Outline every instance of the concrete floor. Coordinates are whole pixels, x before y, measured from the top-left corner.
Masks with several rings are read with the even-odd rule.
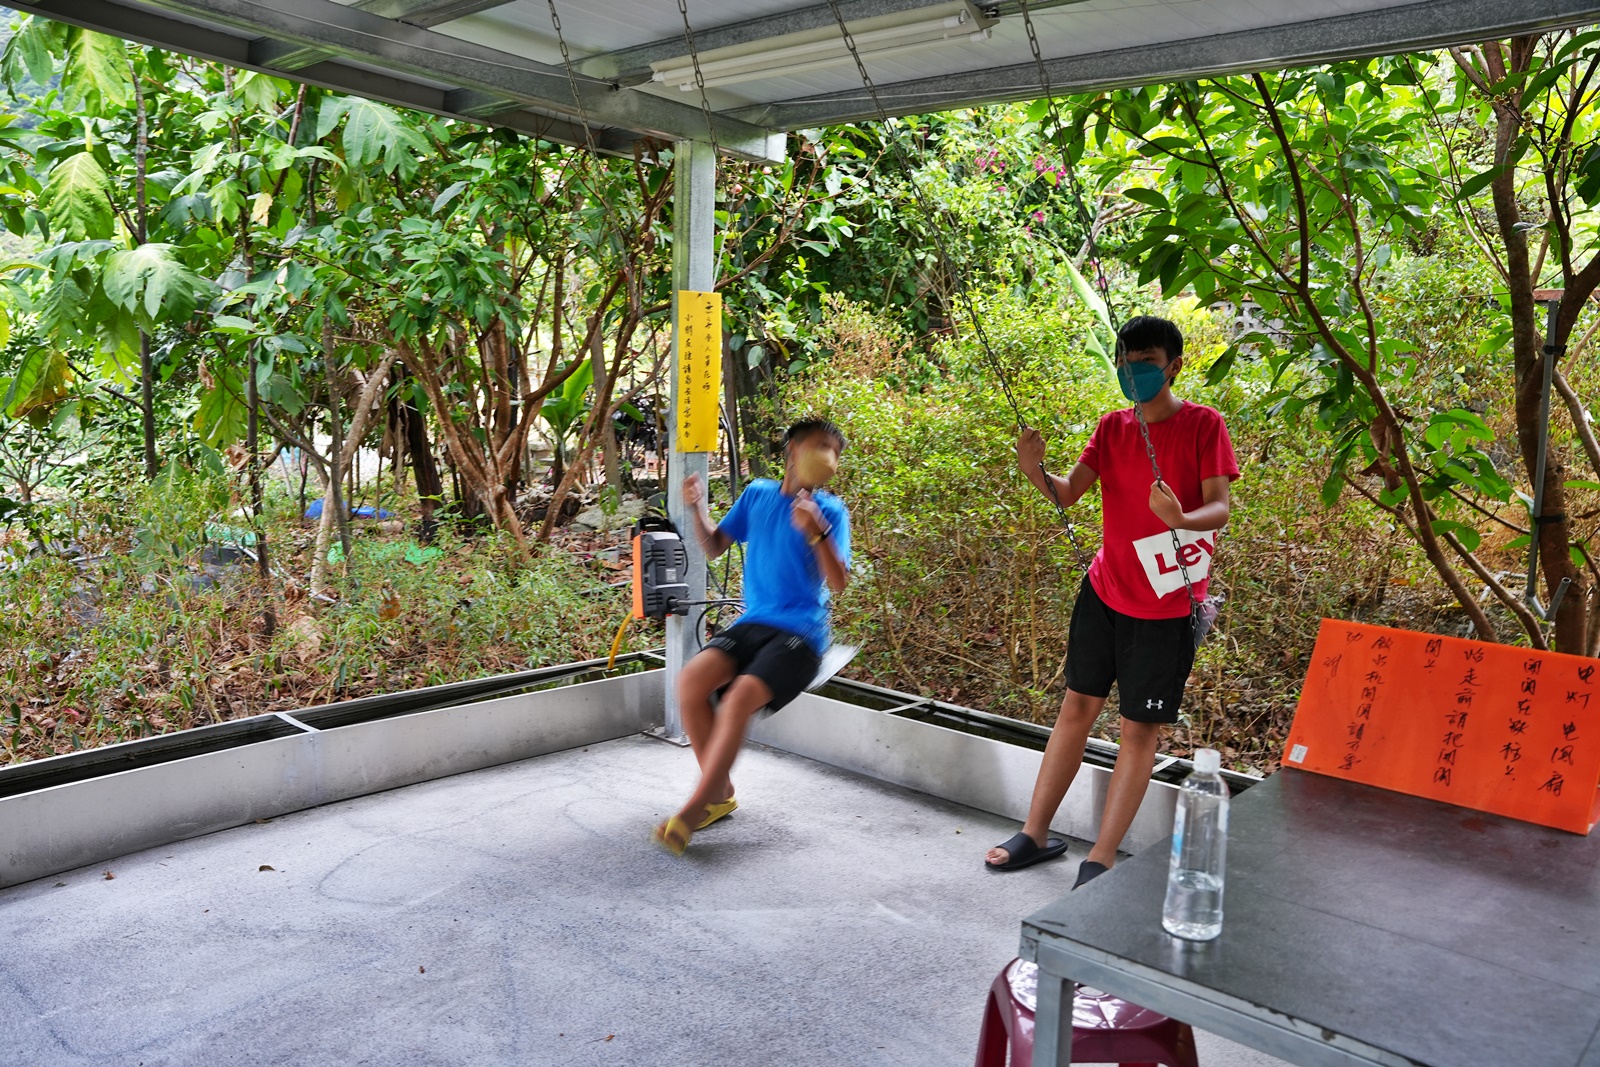
[[[987,984],[1016,951],[1020,917],[1068,889],[1078,858],[1003,877],[982,870],[982,850],[1015,830],[993,817],[767,749],[748,750],[735,773],[744,807],[676,859],[648,843],[649,827],[684,796],[694,777],[691,753],[641,736],[468,774],[286,816],[0,892],[0,1063],[21,1065],[332,1064],[970,1065]],[[1203,1034],[1200,1060],[1209,1067],[1264,1067],[1278,1062]]]

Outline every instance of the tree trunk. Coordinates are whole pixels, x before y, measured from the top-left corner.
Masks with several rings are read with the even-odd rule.
[[[404,427],[406,447],[418,494],[420,519],[419,540],[425,544],[431,543],[439,526],[434,513],[444,497],[442,481],[429,440],[425,415],[416,404],[409,389],[403,389],[399,403],[400,420]],[[409,372],[402,364],[399,369],[399,378],[404,384],[410,381]]]
[[[760,412],[769,408],[765,402],[776,398],[767,395],[777,390],[764,388],[762,371],[771,359],[770,347],[763,336],[762,342],[764,354],[761,362],[751,368],[747,355],[740,353],[731,362],[737,384],[737,397],[750,399],[739,413],[741,442],[749,451],[750,474],[752,478],[767,477],[775,456],[771,448],[771,435],[760,424]]]
[[[347,434],[341,425],[339,391],[334,384],[337,377],[329,360],[330,418],[330,465],[328,484],[314,555],[310,584],[313,595],[321,592],[326,566],[326,554],[335,519],[330,515],[337,511],[343,550],[347,564],[350,557],[349,511],[340,488],[342,476],[366,432],[372,409],[398,353],[390,348],[368,377],[357,399]],[[332,352],[330,330],[324,330],[325,351]]]
[[[564,481],[566,469],[565,456],[565,438],[560,435],[553,435],[552,442],[552,457],[551,476],[552,484],[558,486]]]
[[[312,596],[324,592],[328,549],[337,520],[336,513],[344,507],[342,488],[342,444],[340,428],[339,396],[330,379],[329,385],[330,467],[322,500],[322,509],[314,548],[313,563],[309,584]],[[341,542],[347,561],[350,549],[347,532],[342,532]],[[341,531],[345,531],[345,524],[340,524]]]
[[[731,349],[731,337],[725,330],[723,341],[723,353],[724,411],[728,442],[729,471],[730,487],[733,497],[737,498],[740,488],[742,451],[740,445],[739,379],[735,368],[740,356]]]
[[[276,630],[276,617],[270,599],[271,581],[268,548],[268,537],[263,517],[263,492],[260,474],[259,435],[259,394],[253,346],[248,354],[247,377],[247,439],[246,444],[249,482],[251,495],[251,513],[256,537],[258,579],[265,601],[263,608],[263,635],[270,639]]]
[[[1517,227],[1522,221],[1515,168],[1509,167],[1490,186],[1496,220],[1505,250],[1511,307],[1517,443],[1531,489],[1536,476],[1544,369],[1543,338],[1537,317],[1539,306],[1533,297],[1536,286],[1526,233]],[[1544,600],[1546,608],[1562,579],[1578,577],[1569,553],[1570,526],[1565,514],[1565,468],[1558,453],[1551,452],[1547,460],[1543,499],[1544,516],[1560,516],[1556,522],[1542,522],[1535,516],[1532,531],[1538,560],[1545,579]],[[1583,655],[1587,650],[1586,598],[1575,584],[1556,613],[1553,647],[1560,651]],[[1505,163],[1523,130],[1524,117],[1507,96],[1492,101],[1496,119],[1494,163]],[[1520,39],[1512,43],[1512,71],[1505,70],[1503,53],[1497,41],[1485,45],[1483,54],[1496,81],[1526,69],[1533,52],[1530,42]],[[1585,303],[1589,294],[1572,292],[1563,299]]]
[[[142,246],[148,239],[147,165],[148,157],[148,111],[142,83],[135,68],[133,80],[136,110],[135,171],[135,199],[136,231],[134,236],[135,246]],[[154,481],[160,472],[156,452],[156,430],[153,404],[154,372],[149,335],[140,330],[141,414],[146,480]]]
[[[607,416],[599,429],[605,484],[620,498],[623,488],[620,459],[614,421]],[[603,331],[597,322],[590,331],[593,339],[591,360],[594,374],[593,382],[597,397],[609,395],[608,372],[605,357]]]
[[[140,402],[145,472],[147,480],[154,482],[160,471],[156,447],[156,428],[153,402],[154,384],[154,370],[149,337],[141,330],[140,337],[140,351],[141,385]]]

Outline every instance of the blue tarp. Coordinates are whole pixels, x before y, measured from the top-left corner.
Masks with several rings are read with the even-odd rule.
[[[351,508],[351,517],[363,519],[387,519],[392,517],[392,513],[387,510],[370,506],[360,506]],[[320,519],[323,511],[323,498],[318,498],[306,507],[305,517],[309,519]]]

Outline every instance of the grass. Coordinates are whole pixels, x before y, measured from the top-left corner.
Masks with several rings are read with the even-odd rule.
[[[10,761],[36,758],[221,720],[604,655],[629,602],[611,567],[592,557],[590,538],[551,547],[531,570],[518,567],[497,535],[460,537],[446,527],[426,559],[408,534],[385,534],[359,524],[350,559],[333,574],[334,603],[308,598],[304,588],[314,530],[298,521],[287,497],[275,499],[266,526],[274,577],[261,584],[253,565],[228,568],[215,588],[197,588],[204,523],[218,514],[216,487],[197,481],[135,490],[119,503],[100,498],[57,503],[54,522],[89,559],[75,563],[52,555],[24,556],[0,571],[0,597],[19,608],[0,622],[0,757]],[[646,647],[660,638],[636,626],[628,647]]]

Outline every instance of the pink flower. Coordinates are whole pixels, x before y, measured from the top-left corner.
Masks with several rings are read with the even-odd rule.
[[[1045,216],[1042,210],[1036,210],[1031,214],[1034,221],[1042,225],[1045,221]]]

